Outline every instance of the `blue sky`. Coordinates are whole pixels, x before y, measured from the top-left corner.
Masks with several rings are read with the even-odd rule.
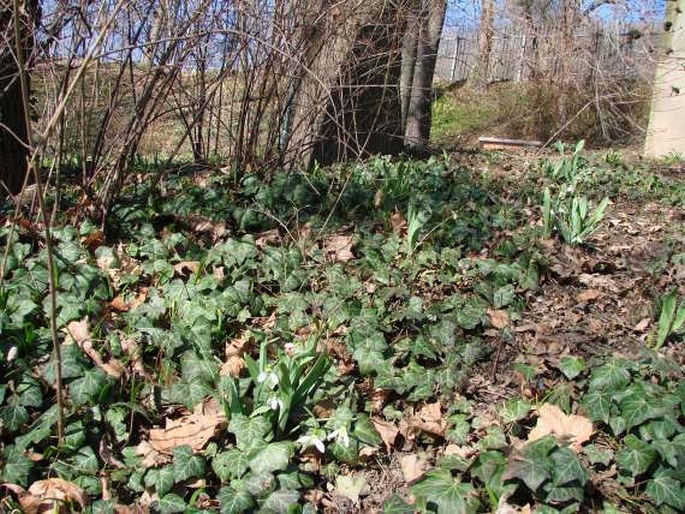
[[[666,4],[668,0],[615,0],[615,3],[605,4],[593,11],[593,17],[609,21],[619,21],[641,23],[652,20],[663,18]],[[480,0],[448,0],[448,6],[445,24],[446,29],[463,28],[474,28],[478,26],[480,15]],[[514,2],[511,0],[495,0],[500,9]],[[581,0],[584,8],[593,4],[595,0]],[[552,2],[555,0],[547,0]]]

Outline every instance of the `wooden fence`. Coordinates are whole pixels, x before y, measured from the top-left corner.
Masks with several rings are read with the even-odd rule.
[[[488,82],[510,81],[515,82],[526,82],[535,74],[546,76],[559,69],[563,59],[566,68],[578,79],[587,78],[597,73],[607,74],[650,80],[654,69],[661,28],[654,25],[639,28],[634,26],[616,24],[609,27],[585,27],[574,32],[572,47],[567,47],[567,56],[561,50],[561,30],[553,28],[538,32],[534,38],[524,30],[500,30],[494,34],[489,67]],[[448,32],[444,34],[440,44],[436,66],[436,79],[452,83],[468,80],[476,64],[478,56],[478,32],[471,31],[460,34]]]

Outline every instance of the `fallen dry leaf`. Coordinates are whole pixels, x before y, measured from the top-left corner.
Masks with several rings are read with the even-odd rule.
[[[242,357],[235,355],[228,357],[226,362],[222,364],[219,371],[221,376],[230,376],[234,378],[239,378],[246,367],[245,361]]]
[[[200,261],[184,261],[174,265],[173,268],[177,274],[181,276],[190,275],[194,275],[199,271],[200,267]]]
[[[130,306],[125,302],[121,296],[116,296],[109,304],[110,308],[115,311],[120,312],[125,312],[129,310]]]
[[[149,441],[141,441],[136,447],[136,453],[144,458],[143,459],[140,464],[144,469],[165,464],[171,460],[170,455],[160,453],[151,445]]]
[[[335,263],[349,261],[355,258],[354,254],[352,253],[353,239],[351,235],[338,234],[334,234],[325,238],[322,243],[322,248],[328,260]]]
[[[546,436],[551,435],[561,439],[568,439],[571,443],[571,448],[578,452],[583,443],[587,442],[593,434],[593,427],[592,423],[588,418],[578,415],[566,415],[558,406],[551,404],[544,404],[537,408],[538,416],[537,424],[530,432],[528,436],[528,441],[531,442]]]
[[[448,421],[443,417],[439,401],[431,404],[426,404],[411,418],[409,422],[412,427],[434,436],[442,437],[445,435],[448,425]]]
[[[515,506],[510,504],[506,501],[508,497],[502,496],[500,499],[497,509],[494,512],[494,514],[531,514],[531,508],[529,504],[527,504],[522,507]]]
[[[407,454],[409,455],[404,455],[399,458],[399,463],[405,480],[407,484],[411,484],[418,480],[423,475],[427,468],[427,464],[426,460],[421,458],[415,454]]]
[[[590,274],[584,273],[578,276],[578,281],[589,288],[605,290],[612,293],[617,293],[621,292],[621,288],[616,283],[613,279],[608,276],[599,274]]]
[[[444,451],[445,456],[455,455],[463,459],[467,460],[474,456],[478,451],[472,447],[468,446],[461,446],[454,444],[449,444]]]
[[[45,480],[36,481],[29,487],[28,492],[19,493],[19,501],[23,511],[27,514],[32,514],[42,512],[67,512],[61,509],[65,504],[78,505],[82,511],[87,505],[88,498],[83,489],[72,483],[60,478],[50,478]]]
[[[504,329],[509,325],[510,321],[509,316],[506,310],[488,310],[487,312],[492,326],[497,329]]]
[[[281,237],[278,229],[273,229],[257,234],[255,241],[255,245],[260,249],[264,249],[266,246],[270,246],[277,245],[281,242]]]
[[[636,324],[635,329],[636,331],[641,332],[645,332],[649,327],[651,323],[651,318],[647,317],[646,317]]]
[[[391,215],[390,220],[393,232],[398,236],[402,236],[406,234],[407,228],[407,222],[404,216],[400,213],[396,211]]]
[[[359,497],[365,494],[368,494],[368,485],[364,477],[360,474],[358,475],[340,475],[337,477],[334,491],[337,496],[341,496],[349,499],[356,504],[359,500]]]
[[[99,230],[95,230],[82,239],[82,244],[86,247],[92,252],[104,243],[105,238],[103,232]]]
[[[388,450],[394,446],[396,440],[399,433],[399,429],[394,425],[396,424],[380,419],[372,418],[371,420],[374,426],[379,434],[385,445]]]
[[[359,456],[362,457],[370,457],[375,455],[379,452],[379,448],[377,447],[368,447],[368,446],[359,450]]]
[[[195,408],[193,413],[175,420],[167,419],[166,428],[154,428],[150,430],[150,443],[154,449],[161,453],[171,453],[176,446],[188,445],[196,452],[202,450],[205,445],[226,422],[226,417],[217,406],[207,407],[210,403],[206,402]]]
[[[62,330],[66,333],[65,344],[75,343],[80,344],[91,339],[92,337],[90,332],[88,319],[84,318],[83,320],[77,321],[72,321]]]
[[[190,228],[195,232],[200,233],[206,233],[211,235],[215,241],[228,233],[228,230],[225,222],[214,222],[210,219],[199,216],[193,216],[188,220]]]
[[[603,295],[599,290],[595,289],[586,289],[576,295],[576,301],[585,303],[589,302],[598,298]]]
[[[64,330],[66,334],[64,344],[69,344],[76,343],[91,360],[107,374],[117,379],[121,377],[124,371],[124,366],[114,359],[110,359],[106,364],[100,354],[94,347],[90,330],[88,319],[86,318],[80,321],[73,321],[68,324]]]

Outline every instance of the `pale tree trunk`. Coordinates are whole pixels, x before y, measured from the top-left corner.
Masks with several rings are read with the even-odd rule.
[[[409,108],[417,54],[417,48],[420,32],[421,25],[420,20],[421,0],[412,0],[408,6],[407,21],[407,25],[403,41],[401,71],[400,85],[401,101],[401,111],[402,127],[406,127],[407,116]]]
[[[443,26],[446,8],[446,0],[423,0],[422,7],[419,18],[421,23],[417,47],[413,78],[404,134],[405,146],[409,152],[422,154],[427,151],[429,143],[431,123],[432,87],[438,48]]]
[[[4,195],[8,190],[13,194],[19,193],[26,177],[29,151],[26,145],[29,127],[26,122],[25,111],[28,107],[24,102],[19,76],[20,72],[15,54],[17,47],[21,48],[23,64],[29,62],[34,43],[33,30],[39,12],[37,0],[25,0],[21,2],[25,15],[20,19],[19,42],[15,38],[14,0],[0,0],[0,124],[0,179],[4,185],[0,190],[0,195]],[[28,83],[28,73],[26,77]]]
[[[494,0],[481,0],[481,18],[479,36],[479,53],[475,69],[472,78],[473,88],[479,91],[483,91],[488,84],[490,72],[490,64],[493,44],[494,28],[494,13],[495,11]]]

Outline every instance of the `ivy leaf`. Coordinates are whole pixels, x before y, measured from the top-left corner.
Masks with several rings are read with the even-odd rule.
[[[234,415],[231,419],[228,430],[235,435],[238,448],[245,451],[261,446],[262,443],[270,438],[272,427],[270,422],[265,418],[260,416],[249,418],[243,415]]]
[[[630,381],[631,376],[629,370],[633,369],[633,365],[626,359],[615,358],[597,368],[593,371],[590,380],[590,388],[604,388],[616,390],[627,385]]]
[[[22,381],[17,388],[17,393],[19,397],[19,404],[28,407],[40,408],[43,402],[43,396],[41,386],[37,379],[30,375],[26,374],[22,377]]]
[[[640,436],[644,441],[666,440],[672,437],[676,432],[680,430],[680,425],[673,415],[666,415],[658,419],[653,420],[639,427]]]
[[[218,375],[218,366],[211,356],[207,357],[203,357],[199,355],[194,351],[189,351],[184,353],[181,359],[181,366],[183,378],[185,382],[190,383],[197,381],[208,383],[214,383]]]
[[[625,421],[627,431],[636,426],[638,426],[648,420],[662,416],[665,413],[660,401],[647,395],[643,389],[639,388],[633,391],[622,400],[619,405],[622,416]]]
[[[174,485],[176,480],[175,476],[174,467],[171,465],[160,468],[155,468],[149,469],[145,475],[144,480],[146,487],[154,487],[157,495],[161,497],[170,491]]]
[[[174,493],[169,493],[162,497],[158,502],[158,509],[161,514],[172,514],[184,512],[186,511],[186,505],[184,500],[178,495]]]
[[[512,423],[525,418],[530,411],[532,406],[531,403],[524,399],[514,398],[505,402],[500,411],[500,416],[505,423]]]
[[[286,442],[272,443],[258,451],[254,457],[250,460],[249,465],[253,472],[257,474],[270,473],[284,470],[288,467],[290,460],[294,454],[295,448],[293,444]]]
[[[472,469],[471,473],[482,481],[487,488],[499,493],[501,492],[503,484],[503,475],[506,469],[506,460],[503,454],[498,451],[485,451],[480,454]]]
[[[567,379],[572,380],[585,370],[586,366],[584,359],[580,357],[568,356],[564,356],[560,361],[559,368],[564,375]]]
[[[412,494],[417,498],[417,503],[424,506],[435,506],[438,514],[464,514],[477,512],[480,505],[476,489],[470,483],[462,483],[454,479],[449,471],[443,469],[428,472],[423,480],[411,487]]]
[[[384,502],[383,507],[383,514],[413,514],[415,511],[414,506],[407,503],[401,497],[396,494],[393,494]]]
[[[552,481],[555,486],[565,485],[574,482],[584,486],[588,480],[589,476],[574,451],[567,447],[563,447],[552,453],[551,458],[554,463],[552,470]]]
[[[681,433],[675,437],[672,441],[664,440],[657,440],[652,442],[651,445],[659,454],[661,458],[674,468],[679,469],[679,462],[685,462],[685,433]]]
[[[220,453],[214,457],[211,464],[212,468],[222,482],[226,482],[235,479],[241,478],[248,470],[248,462],[245,453],[237,449],[232,449],[227,451]]]
[[[99,471],[100,467],[98,461],[98,459],[93,450],[90,446],[81,447],[73,458],[73,462],[78,472],[82,474],[94,475]]]
[[[356,347],[353,353],[353,357],[359,367],[359,371],[362,376],[368,376],[366,375],[376,374],[379,368],[383,367],[385,360],[381,352],[367,347]]]
[[[585,454],[591,464],[601,464],[604,466],[608,466],[611,462],[614,457],[613,451],[609,448],[603,449],[594,444],[589,444],[582,448],[583,453]]]
[[[362,442],[371,446],[379,446],[382,442],[382,438],[368,416],[361,414],[355,424],[352,435]]]
[[[451,427],[446,434],[446,437],[451,441],[457,443],[455,444],[463,445],[468,442],[468,438],[471,428],[471,424],[468,420],[469,417],[465,414],[456,414],[449,417]]]
[[[263,504],[263,509],[281,514],[287,514],[291,506],[298,504],[300,497],[299,491],[282,489],[272,492],[266,499]]]
[[[501,427],[496,425],[487,427],[486,431],[486,435],[483,436],[478,443],[479,448],[483,450],[496,449],[504,448],[507,444],[506,437]]]
[[[612,412],[612,398],[613,394],[610,390],[597,387],[590,387],[588,391],[582,398],[581,402],[585,411],[593,421],[601,421],[608,425]]]
[[[223,486],[218,493],[218,497],[221,507],[221,514],[237,514],[245,512],[252,508],[254,504],[252,497],[249,492],[244,490],[238,491],[229,486]]]
[[[182,445],[173,449],[173,465],[175,476],[177,482],[183,481],[193,477],[199,477],[204,475],[205,471],[205,461],[203,457],[194,455],[190,446],[186,445]]]
[[[493,295],[493,302],[496,309],[500,309],[509,305],[514,301],[515,297],[515,291],[513,285],[509,284],[496,290]]]
[[[10,432],[15,432],[23,425],[28,422],[29,418],[27,409],[23,406],[15,402],[10,403],[10,404],[0,408],[0,420],[6,429]]]
[[[20,485],[26,487],[28,480],[28,476],[34,464],[20,449],[14,446],[8,446],[3,455],[4,465],[0,474],[0,480],[6,482]]]
[[[674,478],[669,470],[663,469],[659,469],[655,474],[653,479],[648,482],[645,491],[648,496],[653,500],[656,506],[660,506],[666,504],[682,512],[685,510],[685,491],[680,481]]]
[[[265,496],[274,490],[276,486],[276,481],[274,476],[269,473],[251,473],[253,472],[247,474],[241,482],[246,490],[253,496],[257,497],[261,497]],[[231,485],[235,485],[235,481],[233,481]]]
[[[525,446],[522,452],[511,460],[504,478],[506,480],[513,478],[517,478],[523,481],[529,489],[536,492],[543,482],[551,478],[553,462],[549,455],[552,450],[557,447],[556,441],[550,436],[546,436]]]
[[[106,383],[107,379],[106,374],[98,368],[94,368],[86,371],[82,377],[73,381],[69,386],[73,402],[77,405],[83,405],[94,399],[99,393]]]
[[[327,446],[327,450],[339,461],[347,463],[355,463],[358,458],[359,446],[356,439],[350,438],[345,445],[337,440],[334,443]]]
[[[657,457],[657,453],[650,445],[630,433],[623,441],[623,445],[616,454],[616,462],[620,470],[627,471],[633,478],[643,473],[647,470]]]

